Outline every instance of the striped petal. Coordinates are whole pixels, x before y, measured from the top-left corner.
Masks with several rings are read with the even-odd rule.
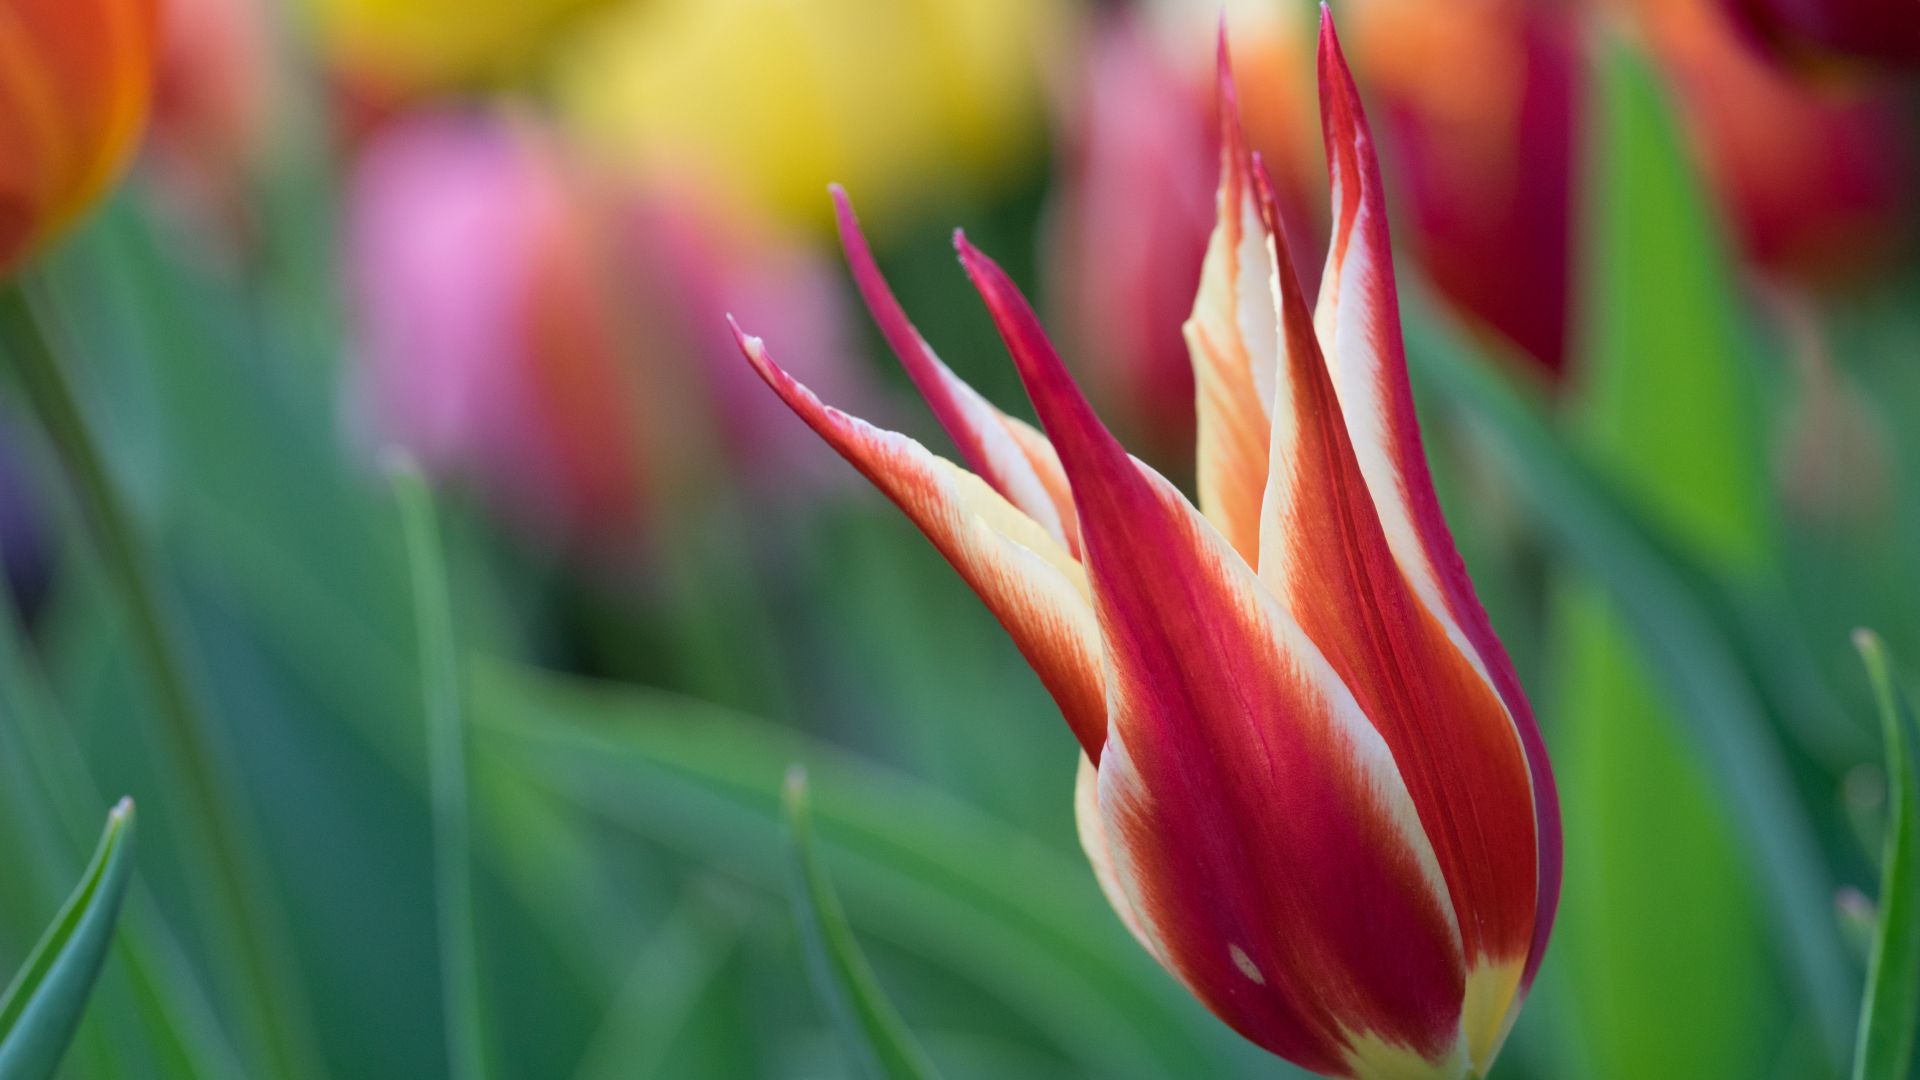
[[[1082,567],[1052,535],[977,476],[933,454],[911,438],[874,427],[827,405],[772,362],[760,340],[734,329],[744,355],[772,389],[827,442],[907,514],[996,616],[1056,701],[1087,755],[1099,756],[1105,737],[1105,692],[1096,627]]]
[[[1259,576],[1328,659],[1390,750],[1442,870],[1468,966],[1469,992],[1462,1020],[1474,1068],[1485,1069],[1497,1051],[1532,939],[1537,871],[1532,788],[1526,756],[1504,702],[1471,659],[1456,646],[1432,611],[1419,603],[1394,559],[1359,466],[1291,259],[1284,247],[1270,190],[1259,176],[1267,225],[1275,241],[1283,344],[1273,407],[1271,459],[1263,511]]]
[[[1051,446],[1032,426],[999,411],[950,370],[915,328],[880,273],[845,191],[835,184],[830,188],[842,245],[856,283],[881,332],[959,452],[963,462],[1011,503],[1024,511],[1077,558],[1079,537],[1064,476]]]
[[[1123,894],[1141,940],[1216,1014],[1252,1040],[1305,1067],[1336,1075],[1372,1075],[1416,1065],[1428,1075],[1464,1075],[1459,1019],[1465,979],[1458,935],[1438,866],[1388,748],[1324,657],[1257,579],[1245,560],[1173,486],[1130,458],[1100,423],[1062,366],[1026,303],[998,267],[961,241],[962,260],[989,306],[1071,482],[1108,673],[1109,731],[1098,767],[1098,804],[1112,882]]]
[[[1192,314],[1184,326],[1195,373],[1198,440],[1196,455],[1197,493],[1201,510],[1250,564],[1258,552],[1261,499],[1266,479],[1269,417],[1266,404],[1271,400],[1278,342],[1270,285],[1274,267],[1261,223],[1254,182],[1252,158],[1243,136],[1236,94],[1231,81],[1224,25],[1219,44],[1218,79],[1221,143],[1217,213]]]
[[[1323,17],[1320,56],[1322,109],[1332,192],[1334,228],[1314,319],[1351,446],[1391,554],[1414,597],[1480,677],[1491,684],[1506,707],[1528,765],[1538,856],[1532,932],[1519,978],[1523,990],[1536,973],[1557,907],[1561,870],[1561,842],[1557,796],[1540,734],[1513,668],[1476,597],[1439,508],[1426,463],[1407,374],[1380,173],[1373,141],[1330,17]]]

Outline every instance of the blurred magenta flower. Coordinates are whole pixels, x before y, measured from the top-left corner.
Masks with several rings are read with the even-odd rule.
[[[533,531],[551,539],[614,547],[637,538],[657,503],[694,487],[720,456],[750,474],[794,475],[786,451],[805,431],[742,378],[721,318],[729,308],[793,320],[804,330],[807,357],[844,355],[837,296],[818,257],[769,233],[755,231],[679,187],[629,191],[608,187],[571,159],[560,142],[524,116],[446,112],[401,115],[372,136],[353,171],[346,259],[360,330],[359,395],[377,440],[405,445],[426,467],[474,482]],[[738,420],[741,429],[721,447],[701,441],[714,416]],[[811,365],[831,382],[838,372]]]
[[[5,275],[74,220],[118,174],[147,119],[159,38],[156,0],[9,0],[0,19],[0,159],[0,275]]]
[[[1719,0],[1732,19],[1777,57],[1797,66],[1865,63],[1908,69],[1920,67],[1920,16],[1911,0]]]
[[[839,208],[850,261],[877,320],[971,471],[827,405],[772,362],[759,338],[739,335],[745,354],[777,394],[914,521],[994,612],[1049,689],[1083,750],[1076,801],[1082,840],[1109,901],[1146,949],[1224,1021],[1268,1050],[1321,1074],[1369,1078],[1485,1075],[1509,1030],[1541,959],[1560,891],[1560,817],[1551,773],[1528,703],[1466,577],[1433,493],[1408,384],[1375,147],[1329,21],[1321,32],[1320,75],[1335,224],[1316,310],[1310,310],[1277,222],[1273,191],[1243,141],[1222,43],[1220,90],[1224,131],[1216,222],[1187,331],[1199,389],[1199,509],[1160,475],[1126,454],[1081,395],[1024,299],[995,263],[958,237],[960,257],[1010,349],[1045,433],[996,410],[937,360],[882,282],[843,200]]]

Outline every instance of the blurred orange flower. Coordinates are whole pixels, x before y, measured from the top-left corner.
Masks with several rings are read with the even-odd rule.
[[[0,274],[9,272],[73,220],[118,174],[146,119],[152,93],[159,34],[156,0],[5,0],[0,3]]]

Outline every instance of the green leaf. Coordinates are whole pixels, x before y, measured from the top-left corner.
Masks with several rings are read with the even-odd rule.
[[[388,470],[401,510],[409,559],[420,656],[420,679],[428,747],[443,1004],[451,1075],[458,1080],[479,1080],[486,1075],[487,1060],[474,919],[466,736],[456,638],[447,577],[431,492],[419,471],[409,463],[397,460]]]
[[[123,799],[110,812],[95,853],[80,882],[0,998],[0,1079],[15,1080],[52,1077],[79,1023],[112,938],[131,874],[135,811],[131,799]]]
[[[800,932],[817,995],[827,1004],[844,1049],[858,1064],[861,1072],[874,1080],[922,1080],[938,1075],[885,993],[855,939],[839,899],[816,852],[804,769],[796,765],[788,774],[781,803],[792,841],[793,895]]]
[[[1873,633],[1862,630],[1854,636],[1877,697],[1886,746],[1886,775],[1889,809],[1889,825],[1884,848],[1877,924],[1861,1010],[1853,1074],[1854,1080],[1905,1080],[1909,1077],[1920,1014],[1920,731],[1908,700],[1895,683],[1882,643]]]
[[[476,670],[473,702],[476,767],[514,770],[573,812],[685,853],[712,870],[775,891],[785,884],[790,857],[776,841],[782,783],[790,764],[802,761],[816,780],[815,814],[827,828],[817,842],[852,919],[863,931],[933,965],[948,983],[975,989],[1012,1010],[1088,1075],[1128,1078],[1274,1076],[1276,1063],[1209,1015],[1137,947],[1107,906],[1082,858],[1069,858],[938,790],[786,728],[677,695],[563,678],[502,665]],[[1068,813],[1069,761],[1061,761],[1060,813]]]

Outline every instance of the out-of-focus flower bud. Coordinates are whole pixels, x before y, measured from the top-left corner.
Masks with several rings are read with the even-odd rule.
[[[631,415],[636,393],[619,350],[624,337],[601,230],[586,218],[585,190],[542,132],[496,115],[420,114],[397,122],[367,145],[350,181],[346,259],[359,330],[361,390],[378,439],[406,446],[430,470],[458,475],[478,485],[535,530],[554,538],[625,536],[635,528],[641,504],[640,439]]]
[[[152,95],[159,31],[155,0],[7,0],[0,26],[0,140],[0,276],[8,273],[79,215],[117,175],[146,120]]]
[[[1910,234],[1911,195],[1916,178],[1913,140],[1890,96],[1867,87],[1815,86],[1798,81],[1754,52],[1712,0],[1638,0],[1638,13],[1650,47],[1669,76],[1712,185],[1749,257],[1768,271],[1802,281],[1822,281],[1857,274],[1879,266],[1903,247]]]
[[[654,0],[630,5],[594,24],[559,66],[561,98],[575,130],[611,160],[646,171],[706,175],[734,205],[763,208],[788,221],[819,222],[820,192],[830,180],[858,184],[884,212],[898,209],[933,194],[977,191],[1005,183],[1039,148],[1041,71],[1064,10],[1059,0],[931,0],[894,4],[795,4],[782,0]]]
[[[1910,0],[1720,0],[1721,6],[1738,25],[1778,58],[1798,67],[1866,64],[1908,69],[1920,67],[1920,12]]]
[[[1167,51],[1132,18],[1117,15],[1096,29],[1086,43],[1078,81],[1064,105],[1063,156],[1051,215],[1048,257],[1049,300],[1074,353],[1091,361],[1083,374],[1096,401],[1154,462],[1181,462],[1190,457],[1194,434],[1192,369],[1182,331],[1211,226],[1217,154],[1203,122],[1205,100],[1186,65],[1171,65]]]
[[[347,259],[361,331],[360,395],[377,439],[403,444],[429,469],[466,478],[538,536],[609,551],[641,537],[647,522],[678,499],[697,498],[719,469],[760,490],[776,490],[820,469],[790,449],[806,432],[740,369],[724,320],[728,310],[795,320],[805,336],[802,357],[815,376],[849,390],[840,295],[819,256],[690,184],[658,181],[644,188],[608,184],[527,117],[433,112],[396,119],[368,142],[350,184]]]

